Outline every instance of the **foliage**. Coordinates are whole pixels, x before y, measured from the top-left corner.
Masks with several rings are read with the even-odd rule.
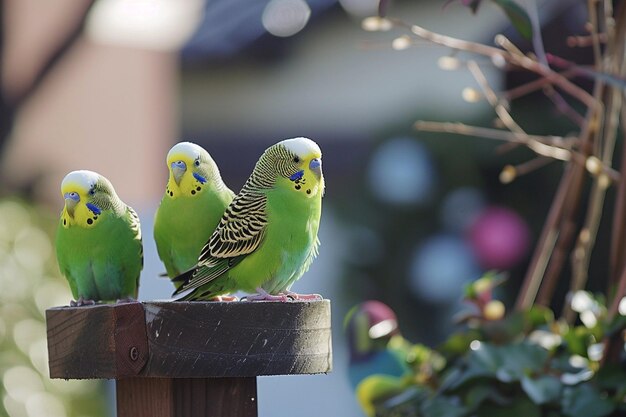
[[[56,305],[66,305],[71,298],[67,285],[59,274],[53,254],[51,239],[52,230],[56,223],[47,212],[14,200],[0,200],[0,294],[0,389],[0,414],[12,417],[33,416],[63,417],[80,416],[104,416],[106,409],[102,392],[102,383],[94,381],[68,381],[49,378],[45,320],[45,310]]]
[[[413,371],[404,392],[392,398],[384,399],[377,403],[377,416],[425,416],[531,417],[539,416],[598,417],[622,415],[626,410],[626,359],[622,339],[618,362],[621,366],[606,363],[604,353],[604,341],[626,328],[626,318],[621,315],[611,321],[607,319],[606,308],[599,299],[585,292],[576,296],[588,301],[585,308],[579,313],[588,315],[587,324],[570,325],[556,318],[550,309],[538,306],[493,320],[486,317],[484,306],[495,300],[485,294],[492,291],[484,285],[487,276],[467,286],[466,299],[472,308],[470,313],[460,317],[464,325],[436,349],[431,350],[422,345],[415,346],[423,360],[415,360],[416,355],[409,353],[406,359]]]
[[[515,166],[505,166],[498,179],[507,184],[554,161],[564,161],[565,168],[513,309],[507,316],[503,302],[494,298],[493,289],[503,281],[491,272],[466,288],[465,299],[472,308],[456,317],[461,328],[434,350],[418,345],[423,361],[406,360],[414,366],[404,391],[390,398],[380,398],[376,403],[378,416],[478,416],[539,416],[596,417],[624,415],[626,411],[626,262],[626,223],[623,208],[626,204],[626,179],[614,166],[615,152],[621,150],[622,170],[626,168],[626,146],[617,146],[626,122],[623,85],[626,72],[626,4],[622,2],[589,0],[586,5],[589,16],[581,35],[570,36],[562,43],[570,48],[590,48],[594,63],[590,66],[574,63],[554,54],[545,52],[535,2],[524,2],[524,8],[514,0],[492,0],[493,4],[502,8],[512,24],[523,37],[532,41],[533,50],[526,53],[502,34],[495,36],[496,46],[467,41],[431,31],[419,25],[379,16],[363,22],[365,30],[404,30],[405,34],[391,43],[393,49],[401,50],[427,42],[447,48],[451,54],[439,61],[443,70],[465,69],[471,73],[480,89],[464,95],[471,102],[483,99],[489,103],[497,116],[492,127],[472,126],[460,123],[421,121],[414,123],[417,130],[495,139],[508,142],[507,152],[523,145],[535,154],[534,158]],[[554,104],[555,115],[573,122],[575,132],[562,136],[532,134],[513,111],[510,101],[540,91]],[[490,85],[478,59],[464,55],[475,55],[488,58],[494,67],[506,71],[526,71],[533,76],[532,80],[507,91],[497,91]],[[600,274],[592,269],[591,257],[597,244],[601,221],[610,223],[609,271]],[[556,288],[569,286],[565,307],[560,315],[553,310],[562,300],[555,300]],[[475,14],[483,2],[479,0],[458,0]],[[587,292],[591,276],[594,285],[605,284],[605,291],[594,294]],[[613,203],[613,218],[605,221],[610,208],[608,203]]]

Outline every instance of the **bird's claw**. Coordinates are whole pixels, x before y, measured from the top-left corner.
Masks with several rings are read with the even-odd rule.
[[[118,299],[117,298],[116,303],[120,304],[127,303],[131,303],[136,302],[138,301],[134,298],[129,296],[121,299]]]
[[[288,291],[281,292],[277,294],[273,295],[268,293],[261,288],[257,288],[257,294],[253,294],[243,297],[242,296],[242,300],[251,301],[278,301],[282,302],[295,301],[319,301],[324,299],[320,294],[299,294],[294,292]]]
[[[275,295],[270,294],[262,288],[256,288],[258,294],[251,294],[242,298],[242,300],[251,301],[274,301],[287,302],[293,300],[289,296],[283,293],[279,293]]]
[[[94,300],[86,299],[85,299],[81,296],[76,300],[71,300],[70,302],[70,306],[73,307],[78,307],[90,305],[94,305],[96,304]]]
[[[287,302],[291,300],[291,298],[284,294],[280,293],[276,295],[272,295],[267,293],[265,294],[251,294],[247,296],[242,297],[242,301],[252,301],[250,302],[259,301],[274,301]]]
[[[299,294],[294,292],[288,291],[284,293],[293,300],[312,301],[319,301],[323,300],[323,297],[319,294]]]

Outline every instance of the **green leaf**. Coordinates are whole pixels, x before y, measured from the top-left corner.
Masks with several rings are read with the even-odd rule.
[[[477,410],[477,417],[541,417],[541,409],[529,399],[524,396],[513,399],[511,403],[505,406],[489,403],[485,403],[484,406]]]
[[[541,376],[535,379],[527,377],[523,377],[521,381],[521,385],[524,391],[533,402],[538,405],[553,402],[558,400],[560,396],[562,388],[562,385],[558,378],[551,376]]]
[[[501,346],[500,351],[502,365],[497,372],[498,379],[504,382],[509,382],[519,380],[526,375],[532,374],[541,370],[548,358],[548,352],[542,347],[525,342],[512,345]]]
[[[469,411],[459,403],[458,398],[447,397],[442,395],[438,395],[431,398],[424,402],[421,408],[423,415],[430,417],[464,417]]]
[[[561,402],[563,415],[570,417],[602,417],[611,413],[615,408],[615,404],[609,399],[604,397],[594,388],[589,384],[583,383],[573,387],[568,387],[564,389],[563,397]]]
[[[418,387],[409,387],[404,391],[382,401],[378,401],[375,405],[376,410],[375,413],[376,416],[401,416],[418,415],[421,404],[428,399],[432,392],[426,388]]]
[[[505,343],[509,343],[513,340],[519,339],[519,336],[524,332],[524,318],[522,314],[518,312],[509,313],[503,320],[488,321],[482,324],[482,328],[488,339],[496,343],[504,344]]]
[[[605,366],[598,371],[596,375],[596,380],[598,384],[599,388],[603,389],[612,390],[626,390],[626,371],[620,367],[610,366]]]
[[[466,396],[465,394],[464,402],[469,409],[472,410],[476,409],[485,399],[489,398],[491,394],[494,389],[492,386],[484,384],[478,384],[468,389]]]
[[[554,322],[554,314],[552,310],[548,308],[543,306],[535,305],[528,310],[524,312],[526,324],[531,329],[535,329],[543,325],[546,325]]]
[[[563,338],[567,344],[569,352],[582,356],[586,358],[588,354],[587,353],[587,349],[590,344],[593,343],[593,339],[590,333],[589,329],[583,326],[578,326],[569,329],[563,336]]]
[[[458,368],[451,368],[444,376],[440,387],[441,391],[452,391],[457,389],[470,381],[481,378],[495,377],[495,373],[483,367],[476,364],[472,364],[466,368],[462,370]]]
[[[438,350],[445,355],[450,355],[454,356],[463,354],[469,350],[469,346],[472,341],[480,338],[479,332],[473,330],[469,330],[471,331],[453,333],[448,338],[438,349]]]
[[[525,39],[530,40],[532,37],[532,25],[529,17],[525,10],[513,0],[491,0],[496,4],[501,7],[515,28]]]

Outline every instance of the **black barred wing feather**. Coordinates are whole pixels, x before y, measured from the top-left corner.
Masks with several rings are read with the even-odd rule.
[[[218,226],[207,243],[201,251],[196,268],[176,278],[175,281],[184,281],[174,294],[205,285],[226,272],[242,260],[244,256],[256,250],[263,238],[267,222],[266,211],[266,195],[258,193],[242,191],[231,203],[225,212]]]
[[[203,265],[206,259],[210,265],[212,258],[230,258],[251,253],[257,248],[263,237],[267,222],[266,209],[266,198],[264,194],[243,192],[234,199],[226,210],[217,228],[201,252],[198,265]]]

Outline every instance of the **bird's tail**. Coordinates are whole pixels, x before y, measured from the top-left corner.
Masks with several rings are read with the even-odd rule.
[[[182,273],[175,277],[171,279],[174,284],[177,288],[173,293],[172,296],[176,296],[187,289],[187,285],[190,281],[192,279],[195,268],[194,268]]]

